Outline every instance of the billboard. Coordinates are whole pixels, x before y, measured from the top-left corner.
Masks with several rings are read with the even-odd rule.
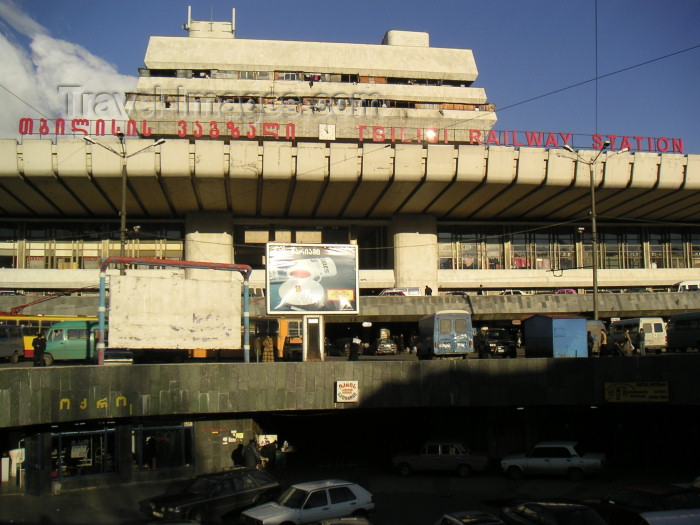
[[[346,313],[359,313],[359,303],[358,254],[357,245],[324,244],[267,243],[266,285],[267,314],[297,313],[302,312],[319,314]]]

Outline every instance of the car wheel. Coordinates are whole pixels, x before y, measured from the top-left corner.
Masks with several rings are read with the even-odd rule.
[[[54,360],[51,354],[44,354],[43,358],[44,362],[44,366],[51,366]]]
[[[568,471],[568,477],[570,481],[582,481],[584,478],[584,473],[581,469],[577,468],[573,468]]]
[[[408,476],[412,474],[412,469],[410,465],[406,463],[403,463],[399,465],[398,470],[399,474],[403,476]]]
[[[10,358],[10,362],[14,364],[15,364],[19,362],[19,355],[16,351]]]
[[[524,473],[520,468],[513,466],[512,466],[508,468],[507,473],[510,478],[518,480],[523,479],[524,475]]]
[[[457,471],[458,476],[464,478],[468,477],[472,474],[472,470],[470,466],[466,464],[458,466]]]

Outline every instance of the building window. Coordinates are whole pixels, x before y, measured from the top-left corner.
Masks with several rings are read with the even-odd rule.
[[[191,424],[186,423],[181,425],[152,427],[140,425],[132,429],[132,455],[133,461],[132,465],[134,470],[143,470],[173,468],[188,466],[194,463],[193,429]]]
[[[88,475],[105,474],[116,472],[117,449],[116,444],[116,432],[114,428],[107,427],[102,430],[74,432],[60,432],[52,433],[52,450],[51,454],[52,468],[51,476],[59,480],[69,478]]]

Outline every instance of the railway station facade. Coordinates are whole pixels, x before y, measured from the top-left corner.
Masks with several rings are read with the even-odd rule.
[[[681,139],[598,135],[585,139],[566,132],[495,130],[496,112],[483,89],[472,86],[478,74],[471,50],[431,48],[427,33],[388,31],[380,45],[242,40],[235,38],[235,22],[197,22],[188,17],[186,38],[151,37],[135,93],[126,93],[127,120],[68,118],[54,121],[26,118],[19,122],[20,139],[0,138],[0,290],[37,293],[97,286],[100,260],[114,255],[251,265],[251,287],[265,286],[265,246],[268,242],[358,245],[360,291],[370,296],[385,288],[430,286],[436,293],[455,290],[493,294],[506,290],[549,291],[561,288],[590,289],[592,259],[590,199],[592,173],[597,200],[599,287],[611,290],[641,288],[670,291],[674,283],[700,278],[700,156],[685,153]],[[0,394],[13,407],[5,424],[15,437],[29,437],[28,462],[44,457],[43,471],[35,474],[41,492],[51,480],[52,449],[101,445],[114,451],[109,463],[70,466],[85,474],[117,474],[121,481],[152,479],[144,455],[148,437],[177,446],[178,463],[169,465],[164,455],[160,466],[201,470],[222,466],[228,458],[220,441],[222,434],[251,436],[261,430],[253,415],[257,399],[268,399],[262,410],[305,410],[309,397],[318,402],[311,409],[347,408],[327,405],[332,371],[301,368],[323,363],[274,363],[275,375],[248,368],[265,377],[260,390],[243,399],[223,380],[211,380],[216,364],[205,363],[192,370],[174,369],[182,381],[170,381],[154,367],[138,368],[134,378],[117,379],[128,372],[70,369],[68,382],[58,370],[4,371]],[[374,383],[373,409],[392,407],[378,383],[387,369],[380,363],[344,364],[341,371]],[[407,375],[405,392],[418,392],[411,374],[442,378],[438,363],[394,364],[391,373]],[[435,386],[436,397],[426,400],[425,407],[454,405],[452,389]],[[127,272],[203,278],[203,272],[155,268]],[[605,401],[600,388],[581,407]],[[493,372],[494,364],[478,363],[484,378]],[[113,383],[85,380],[103,374],[116,378]],[[562,386],[554,378],[551,399],[559,399]],[[650,365],[644,380],[654,381],[656,370]],[[290,369],[299,376],[282,388]],[[41,375],[56,388],[41,390]],[[468,374],[466,362],[448,366]],[[599,154],[605,140],[611,140],[609,151]],[[319,392],[304,391],[313,382]]]
[[[235,38],[235,22],[200,22],[187,18],[188,37],[151,37],[135,92],[126,94],[128,121],[65,119],[50,121],[21,119],[22,140],[0,139],[0,280],[3,290],[36,291],[79,288],[95,283],[99,259],[121,253],[130,256],[248,264],[254,268],[251,285],[263,287],[266,242],[351,243],[359,246],[360,288],[368,295],[390,287],[430,287],[437,292],[458,289],[496,293],[508,289],[548,291],[560,288],[590,289],[592,260],[590,211],[591,175],[596,187],[599,287],[614,290],[641,288],[671,290],[674,283],[699,277],[700,268],[700,157],[684,153],[682,139],[597,135],[583,139],[570,133],[538,131],[495,131],[496,112],[482,88],[473,87],[478,72],[471,50],[432,48],[427,33],[388,31],[380,45],[248,40]],[[612,141],[609,150],[598,156],[604,140]],[[127,221],[123,229],[118,218],[123,207]],[[561,149],[565,144],[578,150],[577,154]]]

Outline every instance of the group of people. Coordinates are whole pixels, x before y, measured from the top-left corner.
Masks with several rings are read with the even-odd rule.
[[[645,333],[643,328],[640,328],[638,333],[633,337],[627,329],[621,342],[616,341],[611,344],[608,343],[607,334],[605,330],[601,330],[599,341],[600,345],[599,350],[599,356],[611,355],[616,356],[632,356],[636,353],[641,355],[645,355]],[[588,332],[589,340],[589,346],[591,345],[592,337],[590,332]]]
[[[244,466],[248,468],[259,469],[274,466],[279,443],[276,441],[266,443],[259,447],[256,443],[255,439],[251,438],[247,445],[239,444],[237,448],[231,453],[231,459],[234,466]]]

